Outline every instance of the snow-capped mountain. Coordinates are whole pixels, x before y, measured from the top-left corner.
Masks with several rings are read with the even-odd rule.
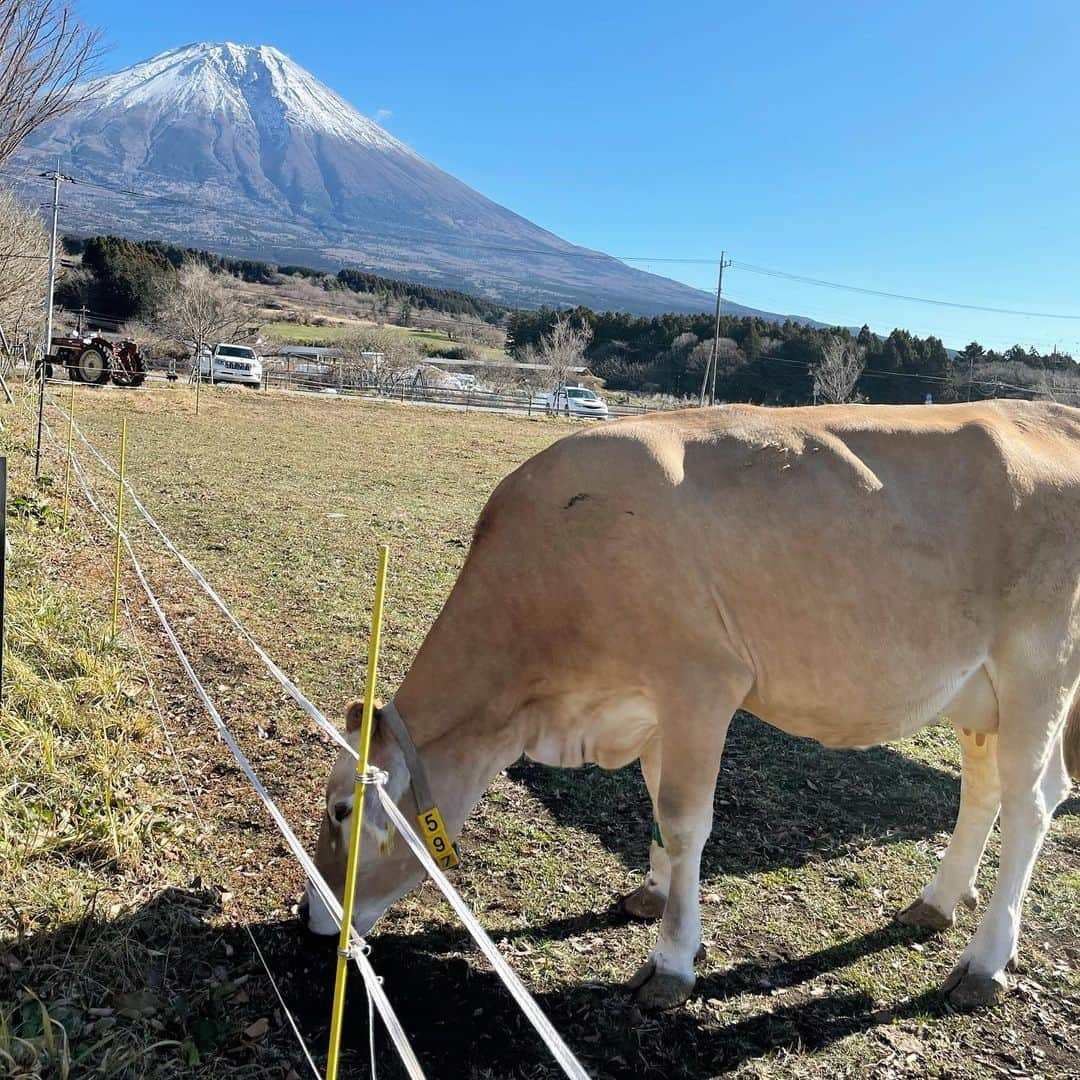
[[[175,49],[91,84],[89,92],[98,111],[112,109],[128,110],[145,104],[164,114],[205,113],[272,135],[282,134],[289,126],[362,143],[374,149],[410,153],[408,149],[272,46],[244,47],[228,43],[220,45],[200,44]]]
[[[63,224],[69,232],[111,231],[139,238],[158,238],[232,254],[317,266],[351,266],[469,290],[517,304],[583,304],[646,313],[710,308],[709,295],[569,243],[491,201],[428,162],[362,114],[275,48],[201,43],[174,49],[88,85],[89,97],[68,115],[36,133],[21,150],[21,161],[40,169],[60,158],[63,171],[88,184],[65,185]]]

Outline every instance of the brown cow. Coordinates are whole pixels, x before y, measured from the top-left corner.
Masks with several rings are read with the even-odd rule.
[[[900,919],[929,929],[950,925],[957,903],[978,904],[974,883],[983,849],[1000,809],[1002,845],[997,887],[946,988],[958,1008],[996,1001],[1016,954],[1022,901],[1044,836],[1080,762],[1080,662],[1080,411],[1051,404],[1002,401],[968,405],[899,407],[846,406],[776,410],[736,405],[620,421],[564,439],[531,459],[498,486],[479,521],[466,566],[374,736],[373,760],[390,773],[389,791],[411,817],[417,799],[438,804],[454,837],[493,777],[523,754],[548,765],[621,767],[639,757],[665,845],[652,845],[650,875],[626,903],[638,915],[663,914],[657,945],[631,984],[646,1007],[674,1006],[689,997],[700,940],[699,858],[712,826],[714,788],[730,716],[743,707],[784,731],[837,747],[863,747],[898,739],[944,718],[956,726],[964,759],[960,808],[954,835],[933,879]],[[422,876],[403,844],[387,852],[387,820],[375,800],[366,808],[356,924],[362,933]],[[330,778],[316,862],[340,896],[354,762],[343,753]],[[326,908],[312,897],[311,928],[333,930]],[[413,772],[432,793],[416,794]]]

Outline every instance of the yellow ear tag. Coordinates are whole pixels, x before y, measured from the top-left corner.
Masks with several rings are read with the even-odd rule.
[[[381,840],[379,844],[379,852],[380,856],[387,856],[393,853],[395,842],[396,832],[393,822],[387,822],[387,834],[385,838]]]
[[[445,870],[457,866],[460,861],[455,847],[449,838],[439,811],[437,807],[433,807],[417,817],[425,844],[439,867]]]

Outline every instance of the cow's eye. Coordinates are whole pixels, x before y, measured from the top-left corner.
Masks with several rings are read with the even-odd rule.
[[[340,824],[348,817],[352,810],[352,805],[350,801],[344,800],[335,803],[332,812],[333,820]]]

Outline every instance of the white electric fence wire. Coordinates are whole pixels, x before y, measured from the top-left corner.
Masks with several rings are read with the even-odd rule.
[[[127,550],[137,577],[185,672],[216,727],[303,869],[307,877],[340,928],[343,915],[340,904],[258,777],[221,717],[191,665],[143,571],[125,530],[121,530],[121,537]],[[351,953],[408,1073],[415,1080],[425,1080],[423,1073],[400,1024],[366,955],[366,942],[354,933]],[[73,470],[90,505],[110,528],[115,529],[115,523],[97,501],[74,451],[72,457]]]
[[[371,1080],[377,1080],[375,1042],[375,1037],[373,1005],[370,993],[368,999],[369,1027],[370,1072]]]
[[[254,650],[273,677],[309,717],[341,748],[357,759],[358,754],[339,731],[299,689],[263,649],[247,629],[239,620],[199,570],[176,546],[125,479],[125,488],[135,507],[169,550],[192,576],[207,595]],[[113,478],[118,479],[119,475],[115,469],[99,452],[85,435],[76,422],[72,421],[73,429],[83,444]],[[68,420],[67,411],[51,397],[49,402]]]
[[[429,854],[426,848],[395,804],[386,796],[381,783],[375,788],[387,811],[428,874],[447,898],[452,907],[500,976],[515,999],[566,1074],[571,1077],[588,1079],[588,1075],[494,944],[465,902]],[[197,570],[179,551],[137,498],[125,480],[125,486],[143,515],[170,549],[200,583],[218,606],[249,641],[272,670],[277,672],[276,678],[300,704],[301,699],[311,708],[304,708],[309,716],[334,734],[336,740],[355,758],[357,753],[265,654]],[[293,838],[303,855],[297,855],[320,895],[326,899],[320,884],[329,892],[324,882],[315,882],[312,874],[319,875],[300,844]],[[118,474],[97,451],[77,426],[73,425],[79,437],[112,476],[118,478]],[[339,925],[342,917],[340,905],[330,893],[328,905]],[[223,731],[228,731],[202,691],[200,695],[215,721]],[[124,539],[141,580],[141,570],[125,534]],[[197,692],[201,687],[191,670],[188,675],[196,685]],[[289,827],[282,818],[278,825],[284,833]],[[262,786],[251,772],[249,776],[258,789]],[[275,816],[276,806],[270,815],[277,821],[280,815]],[[54,402],[55,406],[66,416],[64,410]],[[171,629],[165,630],[174,641]],[[76,463],[75,468],[78,476],[81,471]],[[238,748],[233,753],[242,757]],[[181,661],[189,669],[184,656]],[[377,977],[372,970],[372,977],[377,981]]]
[[[126,584],[122,584],[122,596],[131,633],[150,694],[157,713],[167,748],[177,770],[177,774],[183,785],[194,815],[201,825],[206,826],[196,802],[185,771],[175,747],[172,737],[158,693],[149,671],[133,614]]]
[[[276,980],[250,927],[245,923],[245,929],[257,956],[260,961],[285,1016],[299,1044],[304,1056],[317,1080],[322,1080],[322,1074],[307,1046],[306,1042],[291,1012],[285,1002]],[[369,1022],[372,1022],[370,1000],[369,995]]]
[[[379,1012],[409,1076],[414,1080],[425,1080],[424,1074],[414,1054],[403,1029],[384,992],[381,979],[373,969],[366,955],[367,945],[361,949],[354,948],[352,955],[363,977],[369,996],[369,1000],[373,1000]]]
[[[491,964],[567,1076],[579,1080],[589,1080],[588,1075],[481,925],[471,910],[447,879],[396,804],[386,793],[383,785],[378,785],[376,791],[385,811],[418,860],[443,894]]]
[[[206,829],[206,823],[199,810],[185,771],[175,748],[162,705],[148,667],[126,587],[124,585],[122,596],[128,623],[148,688],[158,716],[168,749],[176,767],[177,774],[184,788],[194,816],[202,828]],[[286,1002],[277,982],[249,924],[245,923],[244,928],[284,1014],[293,1032],[305,1058],[317,1080],[322,1080],[322,1073],[316,1064],[296,1021]],[[369,1023],[373,1023],[371,998],[369,994]]]

